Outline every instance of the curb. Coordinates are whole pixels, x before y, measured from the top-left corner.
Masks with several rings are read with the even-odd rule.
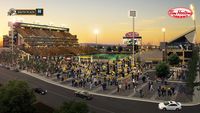
[[[164,101],[159,100],[155,101],[155,100],[144,99],[136,98],[125,97],[112,95],[104,94],[95,93],[90,91],[86,91],[93,95],[105,97],[120,99],[128,100],[139,101],[153,103],[159,103]],[[72,87],[66,86],[53,81],[51,81],[43,77],[40,77],[38,74],[34,73],[30,73],[26,71],[20,71],[20,72],[28,75],[41,80],[48,83],[61,87],[67,89],[74,91],[78,91],[76,90],[80,91],[82,89],[76,89]],[[192,106],[199,105],[200,103],[194,103],[190,102],[192,103],[183,103],[182,106]]]

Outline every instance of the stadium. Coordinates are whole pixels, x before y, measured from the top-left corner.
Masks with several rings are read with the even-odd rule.
[[[8,36],[6,34],[3,38],[3,47],[11,47],[12,45],[12,35],[13,37],[14,48],[19,48],[19,49],[31,54],[31,55],[46,56],[52,56],[63,55],[67,56],[83,54],[88,54],[88,52],[92,52],[96,50],[95,49],[87,47],[80,47],[78,41],[77,36],[70,33],[70,28],[52,26],[48,25],[43,25],[27,23],[17,22],[15,23],[9,23],[9,26],[11,29]]]

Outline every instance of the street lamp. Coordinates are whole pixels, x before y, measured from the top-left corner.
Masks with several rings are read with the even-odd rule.
[[[166,29],[164,28],[162,28],[163,36],[163,40],[165,43],[165,35]]]
[[[197,39],[197,33],[196,20],[196,13],[195,15],[196,11],[195,13],[195,8],[192,3],[191,5],[190,3],[190,9],[191,9],[193,13],[192,18],[195,30],[196,37]],[[194,41],[195,43],[195,38]]]
[[[14,18],[8,23],[10,23],[11,33],[11,55],[12,53],[11,58],[12,62],[11,60],[12,64],[13,67],[13,61],[14,63],[13,56],[14,58],[13,54],[13,50],[14,40],[14,25],[16,21],[16,19]]]
[[[135,35],[134,37],[135,27],[135,23],[136,11],[130,10],[129,14],[130,18],[131,16],[133,20],[133,29],[132,38],[133,42],[132,40],[133,50],[133,54],[132,58],[133,56],[132,60],[133,58],[132,62],[133,68],[135,65],[135,63],[134,58],[135,60],[134,55],[134,41],[135,43],[134,39]]]
[[[163,36],[163,42],[164,46],[163,53],[163,61],[167,60],[166,59],[166,48],[165,35],[166,29],[164,28],[162,28]]]
[[[100,30],[96,29],[95,28],[94,33],[96,37],[96,50],[97,48],[97,39],[99,32],[99,31]]]

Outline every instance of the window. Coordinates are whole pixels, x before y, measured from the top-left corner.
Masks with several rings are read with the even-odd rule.
[[[168,106],[178,106],[175,104],[171,104]]]

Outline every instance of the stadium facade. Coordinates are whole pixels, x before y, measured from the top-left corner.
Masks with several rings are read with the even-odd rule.
[[[78,44],[78,40],[76,35],[72,35],[69,31],[69,28],[52,26],[47,25],[43,25],[26,23],[17,22],[13,24],[10,24],[9,22],[9,26],[11,29],[8,36],[5,35],[3,38],[3,47],[11,47],[12,41],[12,37],[13,35],[14,46],[24,47],[28,48],[29,47],[75,47],[79,46]]]
[[[182,64],[186,64],[184,63],[190,60],[189,59],[192,57],[193,49],[193,48],[195,44],[196,33],[196,29],[193,29],[175,38],[167,43],[167,56],[169,56],[174,53],[178,55],[182,63]]]

